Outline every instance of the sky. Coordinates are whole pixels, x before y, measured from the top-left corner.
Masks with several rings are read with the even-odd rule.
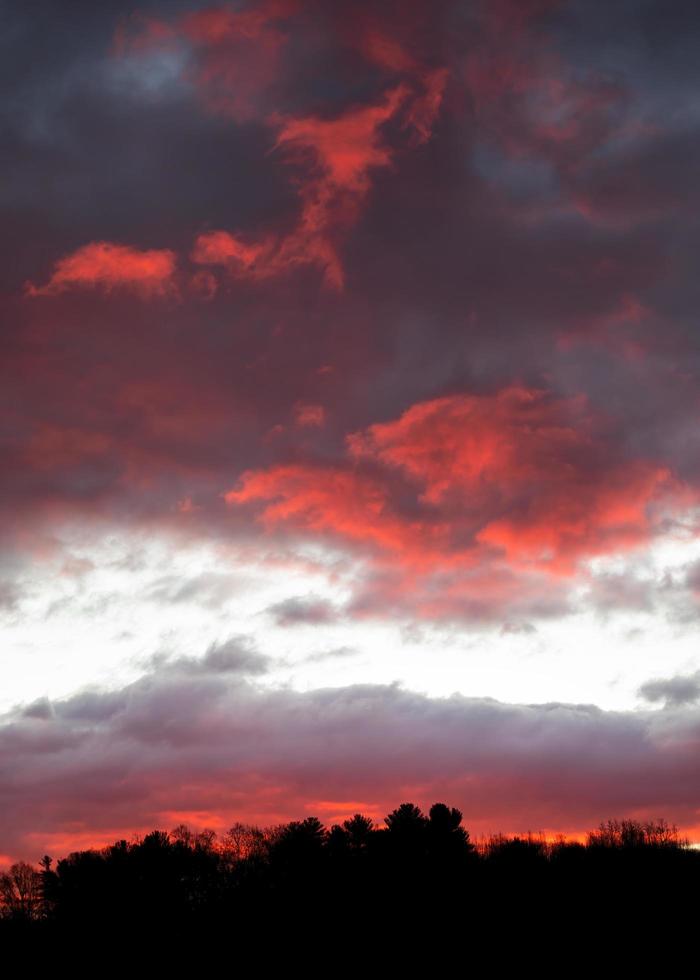
[[[0,1],[0,211],[0,629],[0,863],[62,854],[182,822],[223,832],[236,820],[270,824],[315,814],[328,825],[360,810],[377,820],[404,800],[459,806],[469,832],[580,834],[608,817],[665,818],[700,842],[700,349],[696,339],[699,287],[700,19],[691,0],[371,0],[261,0],[233,3]]]

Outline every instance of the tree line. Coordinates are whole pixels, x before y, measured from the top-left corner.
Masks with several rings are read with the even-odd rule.
[[[55,863],[48,854],[35,866],[20,860],[0,876],[0,925],[6,931],[18,926],[57,929],[104,923],[211,923],[235,915],[237,922],[253,922],[263,908],[267,917],[287,916],[311,905],[321,917],[331,908],[356,909],[371,896],[382,895],[394,909],[420,909],[433,915],[438,907],[465,913],[489,907],[506,913],[525,901],[554,905],[564,900],[582,903],[589,896],[635,898],[641,890],[695,887],[700,869],[700,853],[667,821],[607,820],[580,842],[558,837],[493,835],[478,841],[472,840],[458,809],[436,802],[425,815],[415,804],[403,803],[384,818],[382,827],[360,813],[327,829],[316,816],[265,828],[237,821],[221,836],[210,830],[195,831],[183,824],[168,832],[158,829],[138,839],[117,841],[108,847],[73,852]]]

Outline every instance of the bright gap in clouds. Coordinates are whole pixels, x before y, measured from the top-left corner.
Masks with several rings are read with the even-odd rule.
[[[515,703],[592,703],[606,709],[629,709],[639,705],[638,689],[647,679],[691,672],[697,668],[697,614],[694,596],[686,586],[687,568],[700,557],[700,544],[689,535],[661,540],[645,552],[591,561],[572,587],[571,615],[522,623],[439,623],[406,619],[398,622],[343,613],[363,564],[340,553],[301,545],[290,551],[208,544],[187,544],[173,537],[117,532],[96,539],[74,529],[64,530],[60,557],[36,561],[17,576],[18,600],[3,616],[4,665],[0,710],[44,697],[61,698],[87,686],[121,687],[148,671],[156,658],[201,657],[213,646],[241,636],[267,659],[268,671],[255,679],[262,685],[284,685],[299,690],[367,683],[393,683],[437,697],[455,693]]]

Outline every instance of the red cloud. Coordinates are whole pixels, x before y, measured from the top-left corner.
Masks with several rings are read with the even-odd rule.
[[[191,48],[194,84],[206,107],[242,122],[256,118],[276,132],[275,148],[285,150],[285,163],[300,166],[295,178],[301,205],[298,221],[291,231],[253,241],[220,229],[197,237],[191,259],[197,264],[223,266],[232,277],[265,280],[300,266],[316,266],[323,270],[326,283],[339,290],[344,286],[344,273],[338,251],[339,241],[355,223],[371,186],[372,171],[392,165],[395,151],[381,131],[385,124],[400,117],[400,125],[413,131],[419,144],[428,140],[441,107],[449,71],[443,67],[430,66],[405,52],[403,45],[363,11],[357,45],[367,59],[405,76],[401,83],[363,106],[348,108],[332,119],[313,114],[291,115],[280,111],[285,73],[280,57],[287,38],[281,26],[293,16],[301,16],[303,32],[313,35],[318,26],[295,0],[271,0],[238,12],[225,7],[208,8],[182,17],[172,25],[142,20],[143,32],[126,45],[122,31],[120,49],[145,53],[152,46],[179,39]],[[343,46],[345,25],[335,23],[325,43]],[[420,35],[414,15],[408,35]],[[321,19],[326,31],[335,18]],[[207,283],[203,292],[211,296],[215,290]]]
[[[394,422],[374,426],[348,440],[353,455],[369,457],[399,469],[423,486],[419,500],[439,507],[476,527],[476,540],[500,546],[512,557],[532,559],[563,567],[576,557],[610,551],[646,540],[653,521],[647,509],[672,482],[667,468],[642,460],[612,460],[582,399],[556,400],[542,391],[513,387],[492,396],[455,396],[415,405]]]
[[[259,518],[268,526],[285,523],[313,532],[332,532],[348,541],[368,543],[418,569],[435,564],[470,566],[499,554],[511,562],[568,574],[579,559],[640,545],[655,532],[655,507],[668,495],[680,492],[668,469],[648,460],[618,458],[583,399],[558,399],[540,390],[512,387],[493,395],[458,395],[416,404],[395,421],[374,425],[348,438],[349,453],[359,466],[346,463],[332,468],[300,464],[244,473],[240,486],[225,495],[230,504],[265,502]]]
[[[332,532],[348,540],[374,544],[384,549],[399,551],[406,549],[410,531],[399,518],[390,516],[387,490],[379,483],[351,471],[304,465],[276,466],[267,471],[250,471],[245,474],[238,489],[228,491],[224,496],[228,504],[269,501],[260,514],[261,520],[270,527],[283,522],[290,522],[298,527],[317,532]]]
[[[236,11],[223,6],[206,8],[183,17],[182,26],[185,34],[192,40],[201,44],[214,45],[234,40],[247,39],[255,41],[265,37],[265,33],[271,30],[271,24],[277,20],[284,19],[294,13],[299,5],[293,0],[269,0],[241,11]]]
[[[301,427],[322,427],[325,423],[326,416],[324,406],[317,404],[308,404],[300,403],[295,406],[294,413],[296,424]]]
[[[412,73],[416,68],[416,62],[412,55],[407,51],[396,38],[375,27],[370,27],[363,33],[360,43],[360,48],[367,59],[389,71],[399,73]]]
[[[277,142],[278,147],[284,145],[299,149],[304,155],[311,157],[311,166],[333,187],[363,194],[368,188],[368,173],[371,168],[387,166],[391,158],[390,151],[380,138],[379,130],[396,112],[408,93],[406,87],[400,86],[390,90],[378,104],[350,110],[336,119],[327,120],[311,117],[283,120]]]
[[[324,266],[327,282],[339,288],[343,285],[343,273],[334,242],[335,232],[355,222],[360,206],[370,187],[370,174],[373,169],[389,166],[392,158],[391,151],[381,136],[381,127],[395,115],[409,93],[405,87],[399,86],[389,91],[378,104],[350,110],[336,119],[328,120],[312,117],[282,120],[276,146],[286,148],[309,166],[309,173],[301,188],[302,210],[298,226],[282,244],[276,261],[283,266],[311,262]]]
[[[162,296],[173,290],[176,259],[175,253],[168,249],[154,250],[141,250],[100,240],[85,245],[58,261],[48,282],[42,288],[27,284],[28,295],[53,295],[75,288],[92,289],[99,288],[107,292],[120,288],[135,292],[145,297]]]
[[[118,56],[135,55],[146,57],[155,49],[184,44],[191,50],[193,66],[189,74],[210,110],[222,113],[238,122],[245,122],[259,116],[282,69],[282,54],[287,38],[281,26],[298,9],[295,0],[269,0],[239,11],[224,6],[212,7],[182,15],[172,23],[135,14],[119,26],[115,40],[114,50]]]
[[[416,96],[409,106],[406,115],[406,124],[412,126],[416,133],[419,143],[426,142],[432,134],[433,127],[441,109],[445,90],[450,72],[445,68],[439,68],[425,74],[422,79],[424,92]]]
[[[405,124],[415,127],[421,140],[426,139],[438,108],[445,77],[443,72],[431,82],[425,94],[413,100],[409,89],[404,84],[391,89],[376,104],[350,109],[334,119],[323,119],[315,116],[277,119],[278,135],[275,147],[285,149],[288,163],[301,165],[305,172],[299,179],[301,212],[296,226],[284,237],[267,236],[259,242],[245,242],[242,238],[220,230],[199,235],[191,258],[199,264],[224,266],[236,278],[266,279],[302,265],[316,265],[323,268],[327,284],[339,289],[344,285],[344,275],[337,248],[338,237],[357,220],[362,203],[371,188],[371,171],[392,165],[393,151],[382,135],[382,128],[408,103]]]
[[[224,8],[210,8],[185,16],[181,22],[182,33],[193,46],[198,57],[194,75],[195,82],[204,95],[209,108],[224,113],[241,123],[259,115],[265,95],[279,76],[282,51],[287,38],[278,25],[294,12],[297,4],[283,0],[272,0],[243,11],[234,11]]]
[[[263,244],[247,243],[225,231],[220,230],[201,234],[196,240],[192,255],[192,261],[203,265],[224,266],[234,273],[238,271],[242,274],[251,272],[264,256],[268,248]]]

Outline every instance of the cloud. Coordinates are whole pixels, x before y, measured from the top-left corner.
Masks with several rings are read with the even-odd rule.
[[[0,610],[2,610],[10,612],[17,608],[19,602],[22,597],[23,592],[18,584],[9,580],[0,579]]]
[[[325,410],[322,405],[314,404],[307,404],[299,403],[294,408],[295,423],[302,428],[310,428],[323,427],[326,420]]]
[[[175,253],[169,249],[139,250],[131,247],[103,241],[86,244],[58,261],[50,278],[44,286],[38,287],[28,284],[27,291],[29,296],[55,295],[71,289],[101,289],[108,294],[117,288],[131,291],[145,298],[165,296],[173,291],[176,262]]]
[[[415,404],[395,420],[372,425],[347,437],[349,462],[333,467],[301,463],[244,473],[239,485],[224,495],[229,504],[263,503],[258,517],[267,527],[290,523],[311,532],[328,532],[390,552],[419,568],[435,561],[467,567],[496,553],[513,563],[568,575],[578,559],[630,548],[647,541],[654,533],[654,509],[679,490],[667,467],[646,459],[617,460],[614,447],[583,399],[560,400],[544,390],[510,387],[491,395],[456,395]]]
[[[428,139],[440,106],[445,77],[441,74],[437,79],[430,78],[426,92],[410,102],[410,90],[402,85],[389,90],[375,103],[349,109],[332,119],[275,115],[269,122],[276,132],[275,149],[282,152],[284,161],[295,168],[300,175],[296,180],[300,211],[297,222],[288,233],[281,235],[268,234],[256,241],[222,230],[203,233],[197,238],[192,255],[193,261],[202,265],[223,266],[232,277],[264,280],[306,265],[315,265],[322,269],[326,283],[333,288],[342,289],[345,279],[337,243],[358,220],[360,210],[372,186],[372,173],[391,165],[394,153],[390,144],[383,138],[382,127],[395,117],[405,105],[409,105],[407,121],[419,134],[422,142]]]
[[[319,663],[350,658],[356,656],[358,651],[355,648],[344,646],[310,654],[304,658],[306,663]]]
[[[566,181],[581,163],[613,134],[618,113],[625,100],[624,89],[607,75],[587,66],[585,80],[549,41],[549,33],[538,28],[538,20],[551,10],[563,6],[559,0],[547,0],[541,3],[477,3],[472,6],[471,26],[474,40],[462,62],[462,73],[484,138],[501,147],[510,158],[538,158],[547,162]]]
[[[267,613],[272,616],[276,624],[283,628],[300,625],[324,625],[335,622],[339,616],[338,612],[331,602],[309,595],[304,597],[292,597],[268,607]]]
[[[339,811],[347,800],[364,800],[376,812],[384,812],[406,797],[422,805],[444,797],[464,811],[466,825],[474,832],[489,830],[520,831],[541,827],[551,830],[582,831],[608,815],[663,815],[687,828],[697,821],[698,719],[696,709],[671,707],[665,711],[607,712],[590,705],[555,704],[515,705],[468,697],[431,698],[393,686],[365,685],[298,692],[250,685],[236,669],[188,671],[162,664],[146,676],[118,691],[84,693],[31,710],[16,709],[1,720],[0,743],[6,764],[0,795],[1,832],[5,851],[27,857],[73,846],[163,825],[169,812],[208,813],[214,824],[224,827],[235,818],[274,822],[304,815],[311,800],[334,800]]]
[[[374,27],[369,27],[361,34],[360,43],[363,52],[367,58],[383,68],[396,73],[409,73],[415,71],[416,61],[402,45],[398,39]]]
[[[22,716],[28,718],[47,720],[53,718],[53,711],[51,703],[47,697],[43,697],[27,705],[22,711]]]
[[[694,130],[658,136],[644,114],[657,112],[638,73],[621,64],[625,95],[605,100],[599,71],[583,71],[595,46],[580,51],[575,36],[594,25],[577,7],[563,18],[536,5],[407,6],[399,22],[384,5],[255,4],[169,13],[167,22],[137,17],[122,23],[121,57],[137,60],[167,50],[181,83],[160,85],[146,105],[115,85],[116,59],[96,43],[72,41],[71,58],[54,53],[56,86],[30,84],[17,61],[18,105],[33,105],[23,116],[10,104],[16,174],[32,160],[31,203],[14,191],[23,227],[47,227],[40,249],[17,236],[32,275],[44,256],[65,255],[42,290],[63,294],[60,305],[16,300],[1,373],[13,413],[4,442],[8,490],[0,517],[7,534],[17,535],[16,510],[50,524],[79,514],[83,520],[178,522],[192,534],[251,535],[250,516],[257,513],[269,532],[328,538],[353,554],[370,555],[373,577],[387,588],[356,596],[353,608],[407,610],[411,593],[423,614],[519,621],[538,609],[571,609],[568,585],[581,560],[648,544],[662,527],[659,504],[681,474],[694,482],[691,419],[697,395],[691,347],[680,346],[683,319],[694,306],[692,276],[679,257],[693,252],[663,225],[631,231],[584,217],[568,199],[609,171],[621,180],[632,163],[668,191],[670,176],[662,161],[693,158]],[[123,311],[121,288],[153,297],[171,286],[118,269],[115,248],[150,256],[115,241],[171,242],[182,303]],[[223,509],[217,494],[240,474],[250,507]],[[491,439],[495,458],[477,473],[460,441],[483,452]],[[256,54],[271,67],[244,94],[246,65]],[[643,138],[605,127],[612,106]],[[28,118],[53,120],[40,153]],[[97,214],[70,191],[71,181],[105,204]],[[114,18],[100,12],[94,34],[108,37]],[[451,450],[429,464],[433,441],[444,437]],[[61,132],[75,135],[76,153],[65,160]],[[36,88],[56,97],[43,108],[29,97]],[[578,168],[570,163],[584,145],[595,149]],[[337,437],[344,432],[357,436],[352,453]],[[684,375],[678,361],[681,348],[689,358]],[[333,288],[319,292],[319,271]],[[71,253],[75,239],[93,243]]]
[[[258,261],[265,256],[267,248],[264,244],[246,243],[225,231],[213,231],[198,235],[192,253],[192,261],[198,264],[226,267],[233,275],[249,273],[253,271]]]
[[[195,675],[238,675],[242,677],[254,677],[266,674],[270,668],[270,658],[260,653],[257,649],[255,643],[250,637],[238,634],[221,643],[212,643],[202,658],[180,657],[172,659],[162,655],[156,655],[146,663],[155,669],[176,674]]]
[[[269,658],[259,653],[250,639],[245,637],[233,637],[220,644],[212,644],[206,652],[201,664],[203,670],[219,673],[235,673],[247,676],[260,675],[266,673],[269,668]]]
[[[698,452],[697,252],[698,69],[694,4],[622,3],[489,2],[387,3],[310,2],[157,6],[165,14],[119,18],[119,44],[109,49],[118,25],[113,4],[81,5],[77,30],[66,32],[64,4],[46,2],[39,19],[22,3],[8,11],[0,196],[0,304],[3,320],[0,545],[37,565],[58,552],[66,524],[76,525],[97,556],[111,537],[178,533],[181,541],[246,546],[253,555],[328,553],[343,566],[344,616],[490,626],[495,650],[531,642],[512,633],[532,622],[546,642],[548,618],[597,609],[620,614],[620,636],[643,615],[648,638],[697,617],[698,569],[674,567],[674,581],[646,583],[656,543],[689,546],[697,532]],[[257,715],[218,689],[240,682],[241,672],[218,673],[195,657],[136,687],[29,706],[16,735],[47,752],[13,758],[8,813],[31,824],[55,791],[45,827],[111,831],[109,808],[95,798],[82,816],[75,801],[102,786],[120,828],[159,820],[161,798],[187,790],[176,775],[200,774],[203,789],[192,796],[232,812],[258,799],[264,815],[301,813],[311,795],[349,779],[338,754],[325,769],[312,767],[321,725],[298,751],[265,764],[249,730],[270,746],[274,717],[303,743],[298,715],[325,717],[341,695],[251,694]],[[613,806],[649,802],[688,816],[697,775],[683,754],[663,748],[662,728],[693,714],[689,704],[633,716],[596,715],[594,709],[530,709],[460,702],[461,710],[495,718],[494,727],[468,730],[470,751],[482,752],[513,724],[533,760],[555,752],[563,730],[554,715],[587,731],[561,767],[561,783],[530,773],[544,795],[595,785],[596,820]],[[449,743],[417,770],[418,784],[386,776],[402,735],[420,762],[421,718],[447,718],[432,703],[400,692],[353,691],[359,727],[368,715],[384,759],[378,775],[390,805],[417,784],[428,795]],[[167,722],[133,769],[129,739],[115,727],[147,693],[158,689]],[[229,584],[218,576],[160,580],[155,601],[223,608]],[[31,577],[4,573],[0,601],[19,629],[31,629]],[[202,704],[202,729],[220,718],[225,748],[216,756],[216,732],[170,755],[168,739]],[[326,425],[304,425],[297,406],[324,406]],[[490,825],[520,813],[518,797],[506,794]],[[611,773],[590,766],[596,744],[606,746]],[[553,741],[545,749],[535,741],[537,726]],[[366,764],[356,788],[372,789]],[[118,780],[131,796],[110,798]],[[101,593],[82,605],[94,615]],[[579,656],[561,643],[562,660]]]
[[[144,56],[152,49],[172,46],[178,38],[191,49],[189,74],[207,110],[223,114],[238,123],[260,120],[275,133],[274,147],[292,167],[301,209],[295,226],[284,234],[266,233],[258,239],[220,229],[198,235],[192,254],[194,263],[225,267],[231,277],[265,280],[308,265],[320,267],[327,285],[342,290],[345,278],[339,251],[340,241],[357,220],[371,187],[373,173],[391,165],[396,152],[381,130],[403,111],[402,126],[411,130],[417,144],[428,142],[442,105],[449,72],[446,67],[429,67],[400,54],[400,45],[391,43],[377,26],[362,38],[358,48],[369,60],[401,72],[405,77],[401,83],[360,105],[348,107],[333,117],[280,111],[276,102],[295,81],[287,51],[292,31],[319,34],[315,13],[293,0],[267,0],[239,12],[224,8],[206,8],[165,23],[149,18],[132,19],[130,32],[122,26],[116,51]],[[343,25],[321,16],[321,23],[330,35],[325,42],[344,44]]]
[[[346,611],[355,616],[412,617],[470,622],[526,622],[533,618],[564,615],[582,600],[573,596],[583,574],[591,579],[586,599],[601,610],[649,610],[653,606],[655,586],[631,572],[590,575],[583,566],[593,558],[634,553],[665,533],[669,521],[686,510],[695,496],[664,462],[621,452],[618,432],[581,397],[562,398],[544,389],[510,386],[491,393],[460,393],[414,404],[395,419],[370,425],[346,437],[344,458],[332,463],[310,460],[245,471],[237,484],[223,495],[230,508],[253,514],[269,536],[298,536],[343,547],[366,562]]]
[[[242,580],[239,576],[225,573],[206,572],[188,579],[177,576],[166,576],[154,582],[148,593],[148,597],[157,602],[178,604],[192,602],[200,604],[211,609],[220,609],[241,590]]]
[[[501,635],[532,635],[537,633],[537,628],[530,623],[524,622],[520,623],[506,622],[501,626]]]
[[[419,143],[427,142],[432,135],[433,129],[441,111],[446,88],[449,76],[448,68],[438,68],[425,74],[422,79],[423,90],[409,105],[406,116],[406,125],[413,128]]]
[[[652,703],[663,702],[667,708],[672,707],[679,707],[697,702],[700,698],[700,670],[690,675],[679,675],[669,678],[658,678],[647,681],[639,688],[639,696]]]
[[[222,113],[238,122],[245,122],[257,116],[268,104],[270,93],[284,69],[282,61],[287,38],[283,24],[296,10],[298,3],[293,0],[268,0],[240,11],[217,7],[212,7],[184,15],[179,26],[182,33],[192,46],[196,57],[194,78],[210,109]]]
[[[590,600],[597,609],[602,612],[625,610],[651,612],[654,607],[655,593],[658,589],[657,583],[641,578],[629,570],[625,573],[613,574],[600,574],[593,577],[590,592]]]
[[[356,222],[359,209],[370,189],[372,172],[390,165],[392,158],[391,146],[382,139],[381,127],[394,117],[408,97],[408,90],[401,85],[390,90],[375,104],[349,110],[336,119],[326,120],[314,116],[280,119],[276,148],[285,150],[288,157],[309,169],[300,189],[302,207],[298,225],[281,244],[274,265],[282,268],[310,262],[322,266],[327,284],[339,289],[344,286],[344,275],[334,239],[343,228]]]

